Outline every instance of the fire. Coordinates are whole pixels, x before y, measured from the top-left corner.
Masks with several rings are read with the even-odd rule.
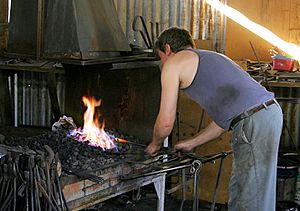
[[[84,124],[83,129],[79,128],[79,129],[72,130],[71,135],[76,137],[79,141],[83,142],[88,141],[90,146],[101,147],[103,150],[115,148],[116,146],[114,143],[114,137],[105,132],[104,127],[105,129],[105,125],[104,122],[100,124],[98,118],[95,118],[95,107],[97,107],[101,105],[101,100],[97,100],[93,97],[88,97],[84,96],[83,95],[82,100],[85,106],[87,106],[87,109],[84,114]]]
[[[300,47],[295,44],[287,42],[283,40],[269,30],[262,26],[258,24],[257,24],[249,19],[244,15],[238,11],[222,3],[217,0],[207,0],[207,3],[219,10],[229,18],[241,25],[249,30],[267,41],[285,52],[297,60],[300,61]]]

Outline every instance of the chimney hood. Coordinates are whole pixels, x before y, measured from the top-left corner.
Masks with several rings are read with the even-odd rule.
[[[123,52],[131,51],[129,45],[118,19],[117,13],[115,7],[114,2],[110,0],[37,0],[23,1],[13,0],[12,3],[11,17],[8,46],[8,53],[16,55],[23,54],[34,56],[40,51],[42,58],[62,58],[83,60],[90,59],[110,57],[117,57]],[[24,18],[24,14],[31,14],[29,19]],[[39,34],[39,27],[42,29]],[[41,2],[44,2],[40,8]],[[39,46],[39,39],[41,43]]]

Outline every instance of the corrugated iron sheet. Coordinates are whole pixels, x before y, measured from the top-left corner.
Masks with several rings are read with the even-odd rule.
[[[29,72],[20,72],[15,74],[13,80],[11,77],[9,80],[11,84],[10,88],[11,92],[14,97],[14,122],[15,126],[21,125],[42,126],[48,127],[51,126],[52,115],[51,110],[51,103],[47,83],[47,73]],[[57,90],[58,100],[61,107],[63,114],[64,106],[64,75],[58,73],[57,78]]]
[[[161,32],[169,27],[176,26],[184,28],[190,31],[194,39],[211,40],[215,49],[220,52],[224,52],[224,44],[225,40],[224,33],[226,26],[224,19],[218,11],[212,8],[203,0],[114,0],[115,5],[122,28],[125,33],[129,43],[143,47],[146,47],[141,36],[138,32],[133,31],[132,26],[133,21],[136,16],[142,16],[146,23],[149,34],[151,34],[151,23],[159,23],[159,32]],[[139,29],[143,29],[141,24],[137,22]],[[227,0],[220,0],[225,4]]]

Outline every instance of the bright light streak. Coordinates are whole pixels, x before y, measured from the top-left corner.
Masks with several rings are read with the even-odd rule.
[[[272,44],[272,45],[277,47],[291,56],[295,59],[299,61],[300,61],[300,47],[295,44],[287,42],[283,40],[266,28],[254,22],[249,19],[244,15],[238,11],[233,8],[226,5],[225,5],[217,0],[207,0],[207,3],[214,7],[229,18],[236,22],[244,27],[262,38]]]

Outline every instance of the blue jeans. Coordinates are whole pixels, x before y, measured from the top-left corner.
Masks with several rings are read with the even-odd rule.
[[[229,186],[229,195],[228,210],[233,211],[275,211],[276,203],[276,183],[278,148],[282,129],[283,117],[281,107],[277,104],[273,104],[268,107],[261,110],[251,116],[244,119],[239,122],[234,126],[232,140],[233,158],[233,164],[232,173]]]

